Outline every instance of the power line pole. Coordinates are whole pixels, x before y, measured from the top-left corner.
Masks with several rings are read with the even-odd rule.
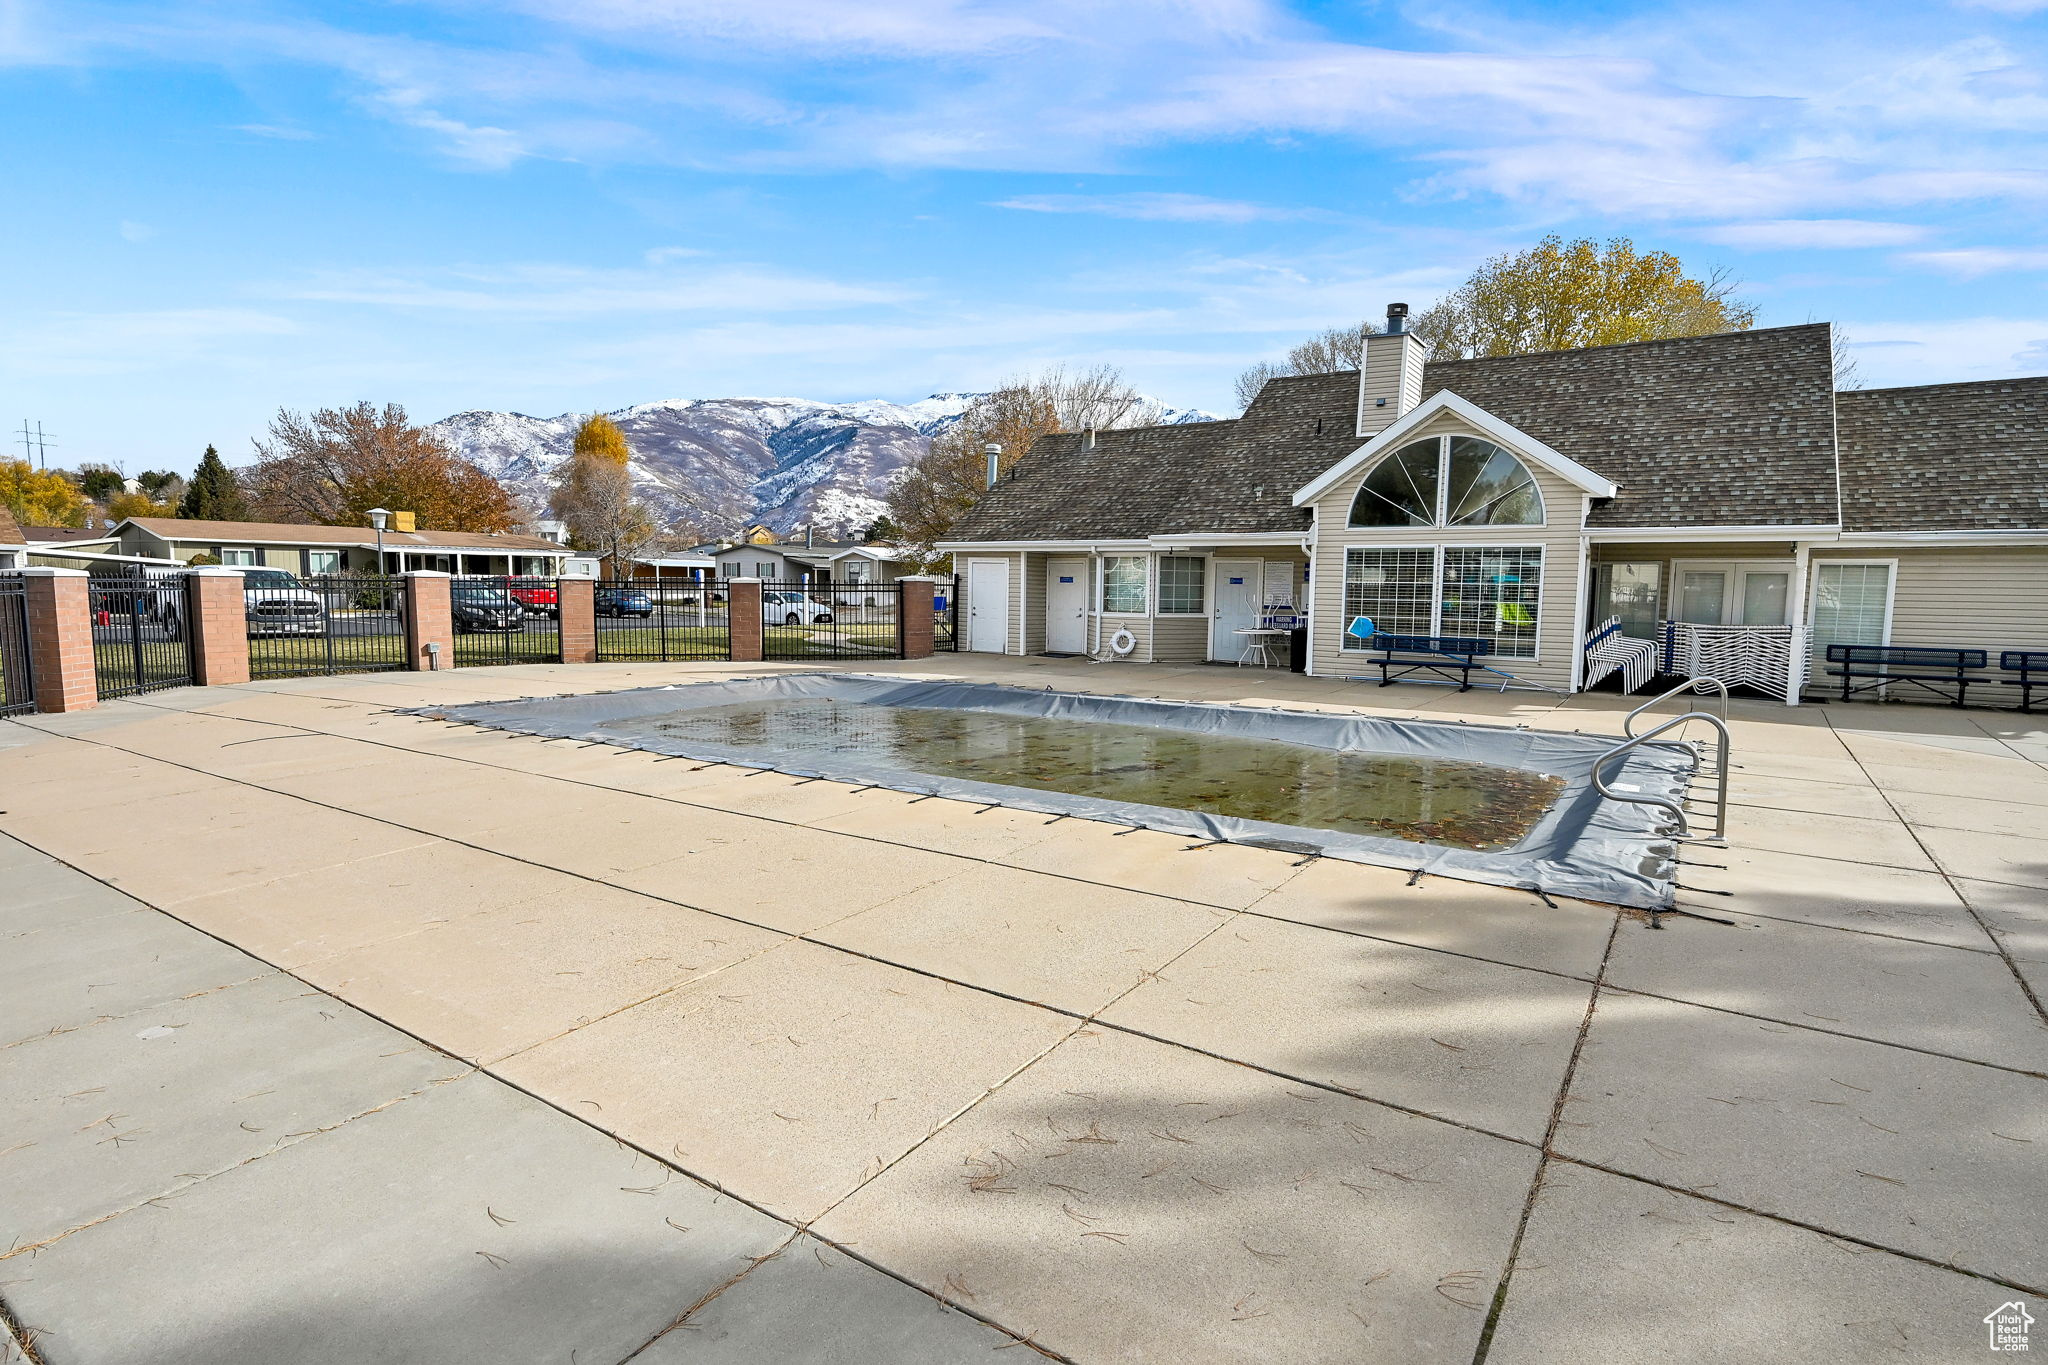
[[[23,447],[25,461],[29,456],[32,449],[39,468],[47,470],[46,448],[59,443],[46,437],[39,420],[35,423],[32,435],[30,430],[29,421],[25,418],[17,440]]]

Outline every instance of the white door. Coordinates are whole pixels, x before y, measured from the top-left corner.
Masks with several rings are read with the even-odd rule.
[[[1787,602],[1792,566],[1778,562],[1694,562],[1676,564],[1674,608],[1677,620],[1698,624],[1719,625],[1778,626],[1788,624]]]
[[[1235,661],[1243,656],[1247,642],[1246,637],[1235,635],[1236,630],[1258,628],[1261,618],[1262,560],[1232,560],[1212,559],[1214,578],[1212,629],[1209,655],[1212,660]]]
[[[1054,558],[1047,563],[1046,602],[1046,650],[1053,653],[1084,654],[1087,647],[1086,616],[1089,588],[1088,561],[1084,558]]]
[[[979,560],[970,562],[965,603],[969,617],[967,636],[968,650],[976,652],[1006,653],[1009,636],[1009,563],[1002,560]]]

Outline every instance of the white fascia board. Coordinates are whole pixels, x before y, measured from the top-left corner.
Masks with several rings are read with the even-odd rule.
[[[1160,547],[1187,548],[1210,546],[1261,546],[1266,545],[1299,546],[1309,537],[1308,527],[1298,531],[1249,533],[1178,533],[1149,536],[1149,542]]]
[[[1840,527],[1829,524],[1806,524],[1802,525],[1770,525],[1679,527],[1606,527],[1589,530],[1588,538],[1596,544],[1648,540],[1692,542],[1743,541],[1747,540],[1826,541],[1841,535]]]
[[[1023,551],[1046,551],[1087,552],[1100,549],[1136,550],[1141,551],[1151,547],[1145,539],[1103,539],[1095,540],[1067,539],[1063,540],[1032,540],[973,542],[943,541],[934,544],[935,551],[950,554],[1005,553]]]
[[[1294,506],[1306,505],[1323,495],[1331,486],[1411,436],[1419,427],[1440,413],[1449,412],[1468,424],[1472,430],[1506,446],[1595,498],[1614,498],[1620,486],[1448,390],[1441,389],[1292,495]]]
[[[2022,528],[2018,529],[1904,532],[1843,532],[1839,537],[1840,544],[1861,546],[1966,545],[2021,545],[2048,544],[2048,528]]]

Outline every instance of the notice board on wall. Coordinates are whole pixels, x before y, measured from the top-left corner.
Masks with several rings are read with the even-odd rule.
[[[1294,588],[1294,576],[1295,566],[1291,561],[1267,560],[1263,566],[1263,583],[1262,600],[1264,605],[1293,607],[1295,603]]]

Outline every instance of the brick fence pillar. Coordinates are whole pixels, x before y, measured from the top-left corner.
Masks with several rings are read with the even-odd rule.
[[[87,573],[79,570],[33,567],[20,570],[25,579],[29,659],[37,710],[45,712],[70,712],[97,706],[98,698]]]
[[[441,571],[415,570],[404,573],[404,612],[408,667],[416,671],[454,667],[453,647],[454,643],[450,597],[452,576]],[[438,646],[431,655],[428,645]]]
[[[560,632],[561,661],[567,665],[598,662],[594,600],[595,581],[587,577],[563,577],[558,580],[558,621]]]
[[[732,578],[721,580],[726,591],[730,646],[730,659],[735,662],[757,662],[763,659],[762,579],[754,578]]]
[[[227,567],[203,567],[186,571],[191,610],[189,644],[193,681],[198,687],[247,683],[250,679],[247,608],[241,569]]]
[[[901,619],[899,625],[899,654],[903,659],[926,659],[935,655],[934,579],[927,576],[901,578]]]

